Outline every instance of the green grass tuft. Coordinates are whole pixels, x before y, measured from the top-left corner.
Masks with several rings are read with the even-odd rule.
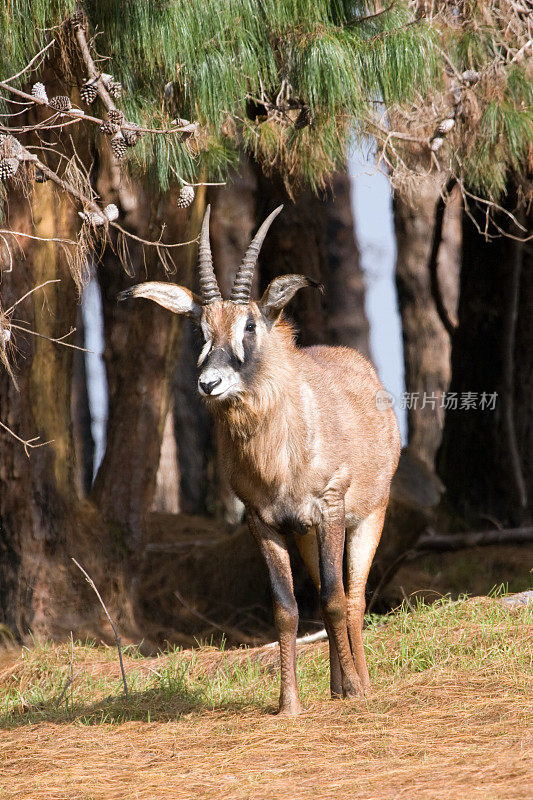
[[[73,649],[73,681],[58,704],[69,674],[70,650],[68,644],[57,645],[46,642],[23,648],[20,658],[0,675],[0,725],[10,727],[43,721],[83,724],[120,724],[128,720],[146,721],[179,719],[183,716],[218,709],[237,710],[272,709],[276,706],[279,687],[279,669],[276,649],[261,648],[233,650],[209,647],[186,651],[175,648],[150,659],[144,658],[135,646],[126,647],[124,654],[130,694],[129,702],[125,700],[115,649],[88,642],[76,642]],[[499,587],[492,598],[463,598],[454,603],[445,598],[430,605],[420,601],[404,605],[387,616],[372,615],[367,621],[365,643],[373,687],[378,692],[425,673],[430,681],[440,674],[498,676],[502,670],[516,678],[517,688],[525,687],[532,666],[531,624],[533,620],[533,608],[511,612],[499,599],[503,590]],[[299,656],[298,677],[302,699],[306,706],[327,699],[329,690],[329,667],[326,646],[307,646]]]

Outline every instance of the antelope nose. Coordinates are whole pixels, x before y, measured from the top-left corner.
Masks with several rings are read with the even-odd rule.
[[[204,381],[200,379],[199,384],[200,388],[204,394],[209,395],[212,393],[213,389],[221,383],[221,378],[217,378],[217,379],[209,381]]]

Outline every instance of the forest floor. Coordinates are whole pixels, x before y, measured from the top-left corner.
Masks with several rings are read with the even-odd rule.
[[[302,646],[299,658],[299,680],[306,711],[295,719],[274,717],[278,687],[277,648],[172,650],[147,659],[133,646],[126,648],[125,663],[131,697],[124,697],[115,648],[89,644],[38,644],[0,658],[0,797],[4,800],[171,800],[178,798],[298,800],[302,798],[445,800],[524,800],[531,795],[532,743],[526,733],[532,729],[532,608],[510,609],[497,598],[476,598],[403,606],[385,617],[371,617],[364,635],[374,689],[365,701],[333,702],[328,699],[327,643]]]

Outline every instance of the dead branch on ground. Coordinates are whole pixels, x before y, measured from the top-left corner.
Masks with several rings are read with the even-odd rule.
[[[112,628],[117,646],[118,653],[126,700],[129,700],[129,693],[123,661],[121,642],[121,638],[104,602],[94,582],[83,567],[79,563],[76,559],[72,557],[72,560],[84,575],[86,580],[94,591],[103,609]]]

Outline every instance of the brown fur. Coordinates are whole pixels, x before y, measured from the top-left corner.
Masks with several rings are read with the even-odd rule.
[[[259,510],[266,503],[274,502],[280,491],[294,500],[308,493],[319,498],[335,475],[346,482],[346,513],[356,521],[364,519],[373,509],[387,501],[391,479],[398,463],[400,442],[393,410],[378,411],[374,397],[382,387],[372,365],[357,351],[342,347],[320,346],[302,349],[295,345],[292,327],[281,319],[261,341],[261,364],[259,373],[244,395],[226,402],[208,401],[224,442],[222,458],[235,491],[244,502]],[[213,334],[213,341],[221,344],[230,340],[232,324],[238,313],[247,313],[249,309],[218,303],[208,308],[205,318]],[[307,404],[300,391],[303,381],[312,389]],[[251,304],[254,316],[261,318],[256,304]]]

